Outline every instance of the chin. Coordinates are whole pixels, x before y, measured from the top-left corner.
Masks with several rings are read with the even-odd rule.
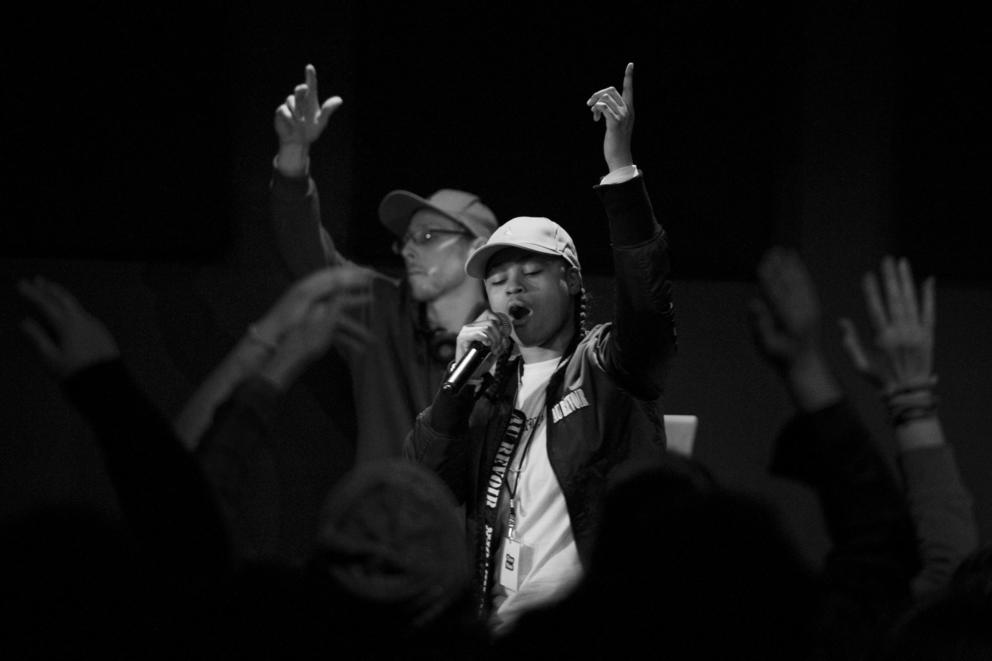
[[[525,328],[514,328],[514,336],[516,341],[520,346],[528,348],[543,346],[547,338],[536,333],[530,332]]]
[[[435,299],[438,295],[436,288],[431,286],[427,283],[413,278],[409,278],[408,282],[412,298],[418,302],[428,302]]]

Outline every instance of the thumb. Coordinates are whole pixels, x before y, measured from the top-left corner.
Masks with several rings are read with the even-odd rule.
[[[20,324],[21,331],[26,335],[48,367],[54,371],[58,371],[58,367],[60,362],[60,353],[58,347],[52,340],[49,335],[38,322],[30,318],[25,318]]]
[[[838,324],[842,333],[842,344],[847,354],[855,368],[860,372],[867,375],[872,375],[868,358],[859,337],[853,322],[848,318],[840,318]]]
[[[318,118],[318,124],[322,130],[326,125],[329,119],[343,104],[343,99],[339,96],[332,96],[323,103]]]
[[[755,298],[749,301],[748,308],[752,337],[761,352],[769,354],[776,340],[777,333],[773,316],[767,304],[759,298]]]

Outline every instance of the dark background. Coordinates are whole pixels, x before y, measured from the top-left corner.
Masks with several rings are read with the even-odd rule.
[[[391,272],[397,265],[374,212],[384,192],[400,187],[425,195],[445,186],[475,191],[504,220],[516,215],[546,215],[566,226],[579,247],[599,320],[610,310],[610,271],[603,216],[590,189],[602,172],[602,125],[593,123],[584,100],[600,86],[621,84],[625,62],[635,61],[635,157],[672,239],[682,347],[670,388],[668,411],[700,415],[697,455],[729,483],[764,494],[779,504],[811,558],[826,548],[815,505],[804,492],[765,476],[770,437],[789,412],[788,402],[749,344],[744,317],[755,262],[768,246],[782,241],[800,248],[820,286],[826,316],[851,315],[865,327],[858,278],[888,251],[909,256],[919,273],[939,276],[937,359],[945,425],[973,491],[984,540],[992,533],[988,405],[992,266],[981,232],[989,217],[989,28],[963,3],[926,11],[889,2],[762,2],[613,2],[596,9],[561,3],[305,3],[177,10],[119,7],[13,10],[0,29],[4,81],[1,264],[5,278],[0,333],[7,414],[0,432],[0,498],[5,514],[49,501],[80,501],[113,510],[114,502],[84,428],[43,373],[15,326],[22,312],[12,289],[17,278],[39,272],[67,284],[114,332],[133,371],[166,413],[174,414],[198,382],[291,280],[274,252],[266,222],[266,189],[275,147],[271,115],[313,62],[323,97],[340,93],[346,102],[312,153],[312,173],[321,191],[325,223],[346,254]],[[324,490],[347,468],[351,453],[346,390],[310,377],[292,391],[279,427],[288,516],[283,549],[299,554]],[[843,381],[891,457],[892,448],[874,394],[855,378],[830,333],[827,344]]]

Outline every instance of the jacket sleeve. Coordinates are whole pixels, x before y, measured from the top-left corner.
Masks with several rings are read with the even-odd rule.
[[[962,482],[952,448],[946,445],[903,451],[898,456],[898,465],[903,478],[907,497],[914,521],[923,568],[912,581],[913,594],[917,599],[936,592],[945,587],[960,562],[978,547],[978,534],[970,495]]]
[[[842,400],[819,411],[799,415],[789,422],[777,440],[772,465],[772,473],[798,480],[816,490],[832,542],[821,577],[822,589],[820,610],[815,628],[816,640],[830,658],[855,658],[875,644],[877,635],[908,602],[910,580],[919,568],[911,518],[905,499],[885,461],[874,445],[867,430],[847,402]]]
[[[468,483],[467,476],[469,468],[468,424],[474,401],[474,396],[470,388],[466,388],[460,393],[454,396],[439,389],[432,404],[418,415],[404,445],[404,456],[431,469],[449,486],[458,503],[466,503]]]
[[[68,378],[62,385],[66,396],[87,421],[100,445],[106,466],[127,522],[144,549],[166,570],[180,580],[199,579],[214,580],[228,570],[229,552],[226,530],[211,488],[194,456],[183,447],[166,418],[152,405],[118,359],[91,366]]]
[[[242,381],[217,409],[197,451],[197,455],[214,489],[229,531],[235,557],[241,561],[263,560],[275,554],[280,524],[280,497],[278,476],[272,442],[272,423],[279,397],[278,390],[265,379],[255,376]]]
[[[663,393],[665,378],[676,349],[676,337],[667,236],[656,220],[642,175],[622,183],[597,186],[596,190],[605,208],[609,221],[617,290],[612,328],[598,348],[598,356],[604,368],[629,392],[640,399],[655,400]]]
[[[319,196],[314,181],[308,177],[289,178],[274,170],[270,186],[270,218],[278,250],[283,260],[295,278],[300,278],[324,267],[342,264],[348,262],[337,250],[331,237],[321,223]]]

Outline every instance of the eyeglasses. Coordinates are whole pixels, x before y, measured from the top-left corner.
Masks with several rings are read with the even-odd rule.
[[[407,243],[412,241],[415,245],[424,246],[431,244],[443,235],[451,235],[474,236],[472,233],[464,230],[458,230],[435,228],[427,228],[415,231],[408,231],[402,238],[395,241],[392,246],[394,253],[400,254]]]

